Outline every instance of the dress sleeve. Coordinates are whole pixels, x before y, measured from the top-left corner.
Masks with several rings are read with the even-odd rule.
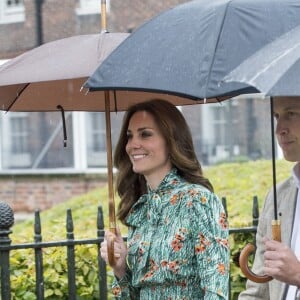
[[[228,225],[225,212],[221,202],[216,195],[207,191],[197,193],[197,197],[193,196],[190,214],[191,225],[191,231],[197,266],[198,274],[201,279],[201,288],[204,292],[204,300],[227,300],[229,291],[229,269],[230,253],[228,241]]]
[[[131,285],[132,275],[131,271],[127,266],[126,270],[126,274],[120,279],[114,278],[112,285],[112,292],[115,298],[115,299],[130,300],[138,300],[139,298],[139,289],[135,288]]]

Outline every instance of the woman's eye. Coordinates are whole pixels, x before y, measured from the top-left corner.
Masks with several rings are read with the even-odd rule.
[[[141,136],[145,138],[148,137],[152,136],[152,133],[148,131],[143,131],[141,134]]]
[[[132,134],[127,133],[127,140],[130,140],[132,138]]]

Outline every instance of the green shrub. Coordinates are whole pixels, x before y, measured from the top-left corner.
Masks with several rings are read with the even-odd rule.
[[[67,263],[66,247],[55,247],[51,248],[43,248],[44,283],[45,299],[68,299]],[[99,299],[99,282],[97,266],[97,247],[94,245],[78,245],[75,250],[76,275],[77,295],[78,299],[84,299],[88,300]],[[31,300],[36,299],[35,290],[35,269],[34,254],[32,249],[12,251],[10,260],[11,270],[11,283],[12,299],[26,299]],[[111,283],[112,276],[108,278]]]
[[[204,169],[205,174],[211,181],[214,186],[216,194],[220,197],[226,197],[230,228],[252,226],[252,196],[258,196],[260,208],[267,191],[272,185],[272,167],[270,161],[252,161],[250,162],[223,164]],[[100,204],[103,208],[106,228],[108,223],[107,187],[70,200],[41,213],[42,233],[43,241],[55,241],[65,239],[66,210],[71,207],[75,230],[75,239],[96,237],[97,230],[96,225],[97,209]],[[11,287],[14,299],[35,299],[35,279],[34,254],[32,250],[13,250],[11,254]],[[97,250],[95,246],[76,246],[76,278],[78,299],[82,300],[99,299],[97,267]],[[44,259],[45,299],[67,299],[66,254],[66,248],[44,248]],[[239,269],[237,261],[239,253],[246,243],[253,242],[253,234],[235,234],[230,236],[231,258],[231,299],[237,299],[239,292],[245,288],[245,278]],[[16,225],[12,228],[13,232],[11,236],[13,244],[33,242],[33,219]],[[282,160],[277,162],[278,180],[282,180],[288,176],[292,165]],[[110,286],[112,279],[112,272],[108,267],[108,283]],[[126,228],[120,224],[121,232],[126,236]],[[112,298],[111,292],[108,298]]]

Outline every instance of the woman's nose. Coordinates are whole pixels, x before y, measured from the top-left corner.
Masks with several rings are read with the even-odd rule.
[[[128,141],[127,146],[131,148],[140,148],[141,144],[140,146],[140,142],[139,139],[133,137],[129,140]]]

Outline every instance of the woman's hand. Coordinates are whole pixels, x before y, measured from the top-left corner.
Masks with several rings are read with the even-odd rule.
[[[109,264],[108,257],[108,252],[107,248],[108,244],[111,244],[113,240],[114,242],[114,253],[115,263],[113,267],[113,270],[116,277],[120,279],[121,278],[125,275],[126,269],[126,264],[127,248],[125,243],[120,232],[119,228],[117,228],[116,233],[116,235],[113,233],[107,230],[105,232],[104,240],[101,244],[101,246],[100,250],[101,256],[105,261],[108,265]]]
[[[267,275],[271,276],[276,279],[289,284],[293,285],[300,286],[300,263],[299,261],[291,249],[287,246],[280,242],[272,240],[265,239],[265,247],[264,260],[265,258],[264,266],[264,270]]]

